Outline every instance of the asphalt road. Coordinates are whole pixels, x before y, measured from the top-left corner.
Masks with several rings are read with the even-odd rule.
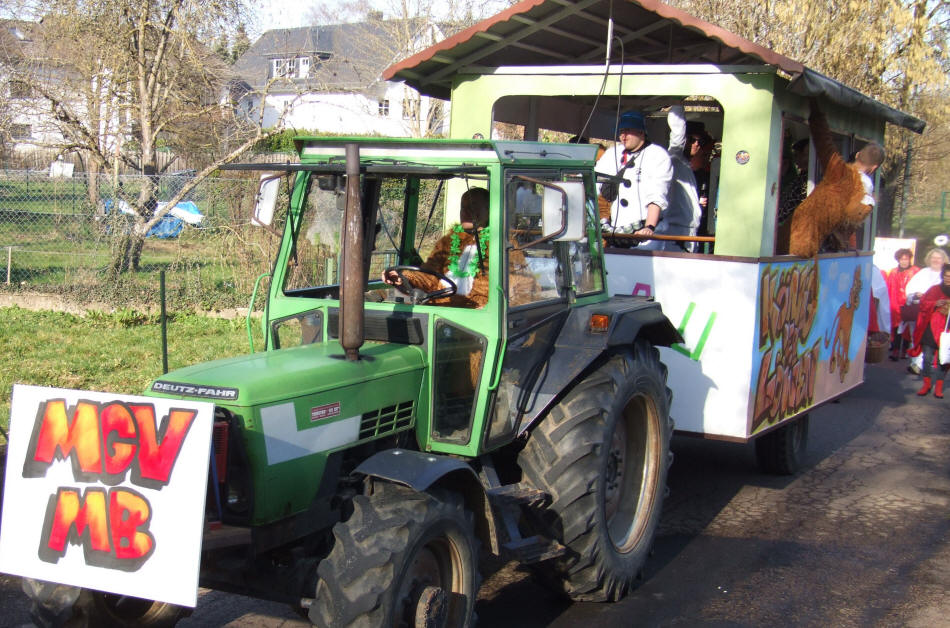
[[[950,407],[950,399],[917,398],[918,379],[904,372],[902,364],[888,363],[866,367],[866,384],[849,395],[812,413],[809,447],[804,469],[794,477],[780,478],[757,473],[752,447],[676,437],[672,445],[676,457],[669,478],[670,488],[654,551],[640,588],[616,604],[568,604],[539,587],[528,570],[514,565],[490,565],[495,572],[485,578],[476,610],[480,627],[578,626],[837,626],[950,626]],[[204,590],[193,615],[178,625],[270,628],[308,625],[285,606]],[[28,622],[27,606],[16,579],[0,575],[0,626],[21,626]]]

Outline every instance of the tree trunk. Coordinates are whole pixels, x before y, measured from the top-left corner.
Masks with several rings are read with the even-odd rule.
[[[94,159],[86,159],[87,187],[87,198],[90,204],[94,209],[96,216],[104,216],[105,212],[105,207],[100,202],[100,197],[98,187],[98,179],[99,165]]]

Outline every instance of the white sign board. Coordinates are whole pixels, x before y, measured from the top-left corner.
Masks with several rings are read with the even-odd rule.
[[[13,390],[0,539],[0,572],[193,607],[196,599],[214,404],[210,403],[16,385]]]
[[[756,264],[686,257],[608,254],[606,258],[609,293],[653,297],[660,303],[664,313],[685,339],[685,344],[660,348],[661,358],[669,369],[668,384],[674,392],[671,412],[677,430],[738,438],[746,437],[750,382],[752,375],[753,332],[755,325],[755,293],[758,276]]]
[[[916,249],[916,239],[900,238],[876,237],[874,243],[874,252],[873,261],[874,265],[886,272],[895,267],[899,264],[895,258],[896,252],[901,249],[908,249],[915,253]],[[916,263],[919,266],[923,265],[923,259],[912,259],[912,263]]]
[[[74,164],[60,160],[58,160],[51,163],[49,173],[49,178],[70,178],[73,176]]]

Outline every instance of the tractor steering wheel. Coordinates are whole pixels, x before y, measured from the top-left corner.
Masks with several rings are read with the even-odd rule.
[[[423,304],[433,299],[443,297],[455,295],[457,291],[457,285],[448,277],[441,273],[418,266],[408,265],[397,265],[385,269],[384,274],[385,275],[392,271],[398,276],[403,284],[395,286],[409,296],[413,304]],[[403,274],[403,271],[417,272],[430,275],[449,284],[449,286],[431,292],[427,292],[413,284],[406,275]]]

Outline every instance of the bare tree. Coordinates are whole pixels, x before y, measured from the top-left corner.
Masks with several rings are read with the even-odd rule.
[[[950,153],[946,150],[950,117],[950,0],[862,0],[856,3],[827,0],[668,0],[673,4],[695,15],[804,63],[887,104],[912,113],[927,121],[928,127],[922,137],[916,137],[902,129],[890,127],[887,132],[888,159],[884,171],[886,185],[882,192],[886,201],[893,201],[894,194],[905,188],[923,203],[922,196],[935,197],[946,187],[944,174],[950,166]],[[905,157],[911,144],[913,148],[912,170],[913,186],[903,186]]]
[[[21,63],[16,71],[34,87],[61,139],[60,149],[82,154],[90,173],[109,173],[115,180],[120,169],[130,169],[147,176],[137,191],[126,191],[115,185],[116,194],[132,209],[133,225],[118,247],[110,268],[113,273],[137,270],[146,233],[182,198],[220,165],[232,160],[268,134],[281,130],[279,123],[268,130],[237,114],[228,66],[204,43],[213,41],[215,33],[227,32],[242,19],[246,7],[238,0],[40,0],[38,8],[43,19],[37,54],[28,62]],[[177,151],[204,152],[206,165],[160,210],[157,203],[158,163],[157,152],[160,146]],[[96,197],[97,185],[90,185],[90,195]]]

